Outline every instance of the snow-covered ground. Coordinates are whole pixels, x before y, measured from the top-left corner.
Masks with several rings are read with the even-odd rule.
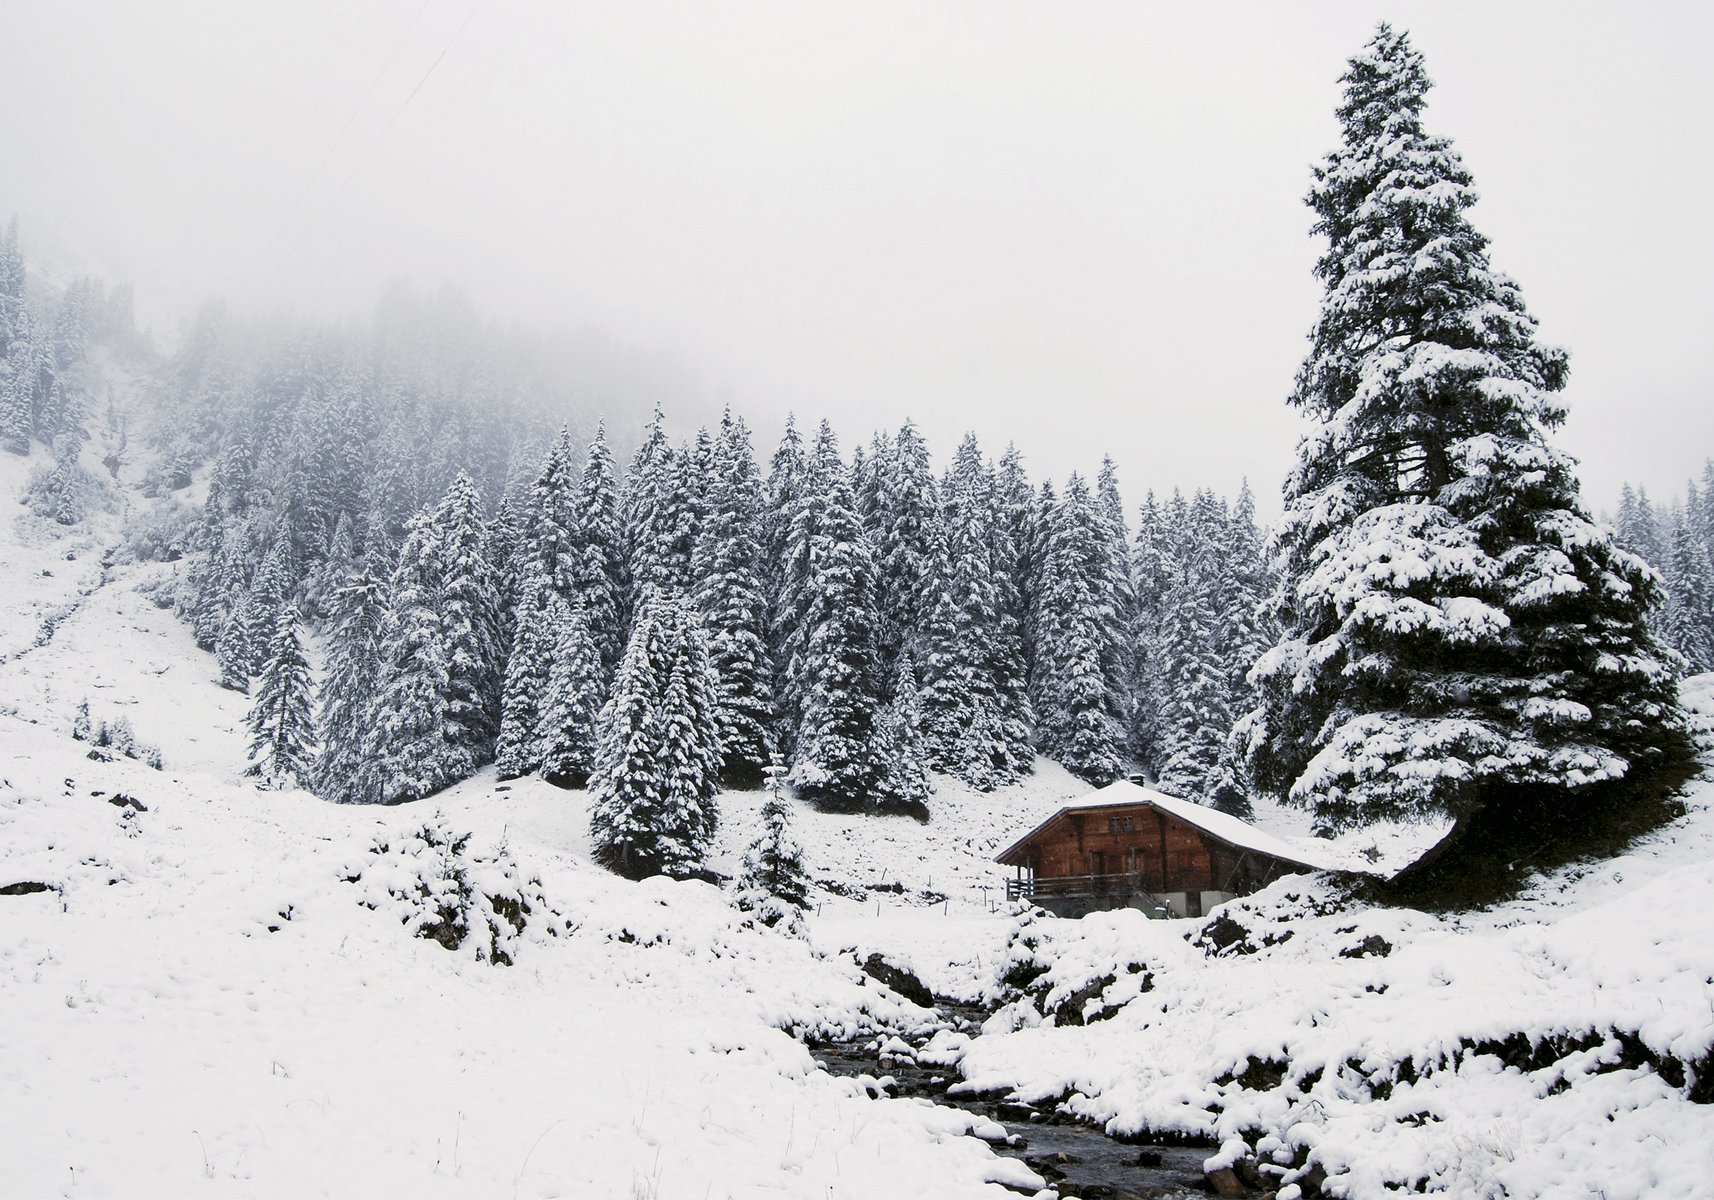
[[[1038,1179],[969,1136],[970,1115],[918,1101],[871,1100],[856,1083],[821,1074],[791,1030],[850,1036],[867,1027],[920,1028],[933,1017],[865,978],[848,956],[819,956],[808,941],[749,926],[712,884],[620,881],[589,862],[585,796],[528,780],[498,786],[490,773],[408,809],[341,809],[299,792],[259,792],[243,778],[245,698],[215,686],[213,661],[150,595],[176,568],[127,562],[118,548],[128,507],[149,503],[129,488],[83,525],[63,530],[16,503],[37,460],[0,455],[0,729],[0,1196],[387,1196],[750,1197],[999,1196]],[[818,873],[858,897],[870,883],[903,886],[870,899],[826,898],[847,911],[921,916],[981,912],[986,848],[1011,825],[975,837],[960,858],[951,809],[936,823],[882,822],[856,839],[847,822],[806,814],[800,829]],[[454,953],[410,933],[424,913],[408,897],[461,871],[483,892],[512,890],[532,903],[521,934],[502,925],[510,966],[479,960],[474,936]],[[126,758],[99,762],[69,732],[82,700],[96,721],[125,718],[140,740],[160,748],[163,771]],[[1016,803],[1015,825],[1038,819],[1076,781],[1045,773]],[[735,866],[757,797],[732,799],[720,859]],[[455,861],[411,835],[427,826],[471,839]],[[100,473],[101,442],[85,448],[85,465]],[[951,895],[932,911],[922,893],[934,886]]]
[[[936,1051],[974,1086],[1056,1101],[1115,1130],[1195,1133],[1223,1143],[1217,1163],[1248,1155],[1325,1175],[1327,1193],[1362,1198],[1396,1185],[1466,1196],[1702,1196],[1714,1194],[1714,929],[1714,784],[1695,788],[1687,816],[1621,858],[1566,870],[1494,910],[1456,918],[1349,905],[1328,885],[1297,876],[1204,921],[1148,922],[1133,912],[1019,926],[999,905],[1005,874],[991,855],[1087,788],[1049,763],[1021,787],[988,797],[945,786],[927,822],[796,813],[817,893],[807,941],[748,926],[712,884],[620,881],[590,863],[584,794],[486,775],[400,810],[336,808],[299,792],[259,792],[243,778],[245,699],[215,686],[213,661],[152,597],[175,567],[127,563],[117,549],[135,486],[72,531],[35,518],[15,502],[36,462],[0,457],[0,841],[0,1196],[997,1197],[1038,1181],[967,1135],[969,1115],[917,1101],[871,1100],[853,1083],[818,1073],[791,1029],[838,1035],[885,1024],[927,1035],[931,1017],[862,977],[848,950],[907,959],[939,995],[1007,1002],[978,1039],[940,1034]],[[444,886],[462,870],[476,890],[529,903],[522,931],[500,921],[453,952],[410,933],[426,919],[414,891]],[[69,731],[81,700],[97,720],[125,719],[165,765],[93,760]],[[712,867],[730,874],[754,832],[761,795],[727,794]],[[1402,861],[1437,830],[1368,831],[1327,850],[1358,864]],[[1257,821],[1276,837],[1306,837],[1303,814],[1268,810]],[[454,859],[415,836],[426,827],[471,840]],[[1714,677],[1685,691],[1714,732]]]

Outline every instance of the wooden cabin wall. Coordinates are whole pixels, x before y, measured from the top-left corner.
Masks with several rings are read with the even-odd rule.
[[[1033,844],[1037,877],[1047,878],[1094,874],[1140,873],[1144,890],[1154,892],[1219,890],[1238,867],[1237,856],[1220,845],[1207,843],[1199,830],[1154,808],[1132,813],[1074,812],[1048,830]],[[1109,819],[1132,820],[1132,830],[1109,830]]]

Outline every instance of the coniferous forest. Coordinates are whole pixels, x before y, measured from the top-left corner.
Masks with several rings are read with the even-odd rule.
[[[759,450],[740,414],[674,440],[662,411],[632,431],[622,455],[605,429],[551,428],[533,403],[475,365],[487,351],[407,372],[386,350],[404,331],[255,330],[210,316],[174,363],[159,489],[188,497],[182,528],[155,535],[155,553],[183,557],[175,603],[227,687],[255,694],[264,776],[287,774],[337,802],[391,803],[425,796],[493,761],[502,778],[534,773],[574,787],[589,783],[617,806],[665,804],[646,821],[697,842],[698,807],[663,800],[758,784],[773,755],[783,755],[792,788],[830,810],[919,812],[937,773],[984,791],[1019,780],[1044,753],[1095,785],[1142,770],[1176,793],[1242,811],[1245,797],[1226,732],[1248,703],[1247,669],[1268,639],[1265,547],[1251,495],[1152,494],[1128,506],[1110,461],[1088,478],[1033,481],[1016,447],[992,456],[969,436],[941,464],[911,423],[846,449],[825,420]],[[293,665],[293,628],[314,631],[324,650],[315,682]]]

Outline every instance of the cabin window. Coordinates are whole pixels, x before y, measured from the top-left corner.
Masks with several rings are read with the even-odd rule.
[[[1133,831],[1133,817],[1113,817],[1108,819],[1108,829],[1109,833],[1128,832]]]

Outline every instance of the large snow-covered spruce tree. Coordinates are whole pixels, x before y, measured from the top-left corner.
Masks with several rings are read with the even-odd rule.
[[[1005,523],[998,520],[993,497],[994,481],[973,435],[966,435],[940,488],[940,511],[937,523],[933,606],[925,611],[922,705],[932,765],[983,792],[1015,782],[1032,769],[1022,631],[1012,616],[1018,606],[1012,592],[1016,555]]]
[[[854,811],[884,806],[886,765],[882,736],[879,668],[875,648],[874,561],[855,510],[848,474],[840,468],[830,430],[824,428],[818,443],[816,485],[799,504],[790,538],[790,577],[798,589],[782,607],[796,617],[795,636],[786,643],[790,650],[787,696],[796,699],[790,776],[800,796],[827,810]]]
[[[544,778],[560,786],[581,786],[588,778],[594,757],[596,720],[605,696],[606,674],[601,663],[599,649],[589,629],[586,613],[554,596],[549,600],[543,625],[554,632],[551,659],[539,705],[538,732],[533,756]]]
[[[1125,774],[1125,727],[1113,681],[1118,669],[1115,629],[1125,629],[1114,602],[1106,522],[1082,479],[1073,473],[1056,511],[1051,514],[1051,538],[1040,569],[1043,601],[1037,644],[1037,672],[1040,719],[1035,733],[1040,747],[1078,776],[1099,786]]]
[[[532,773],[540,768],[540,716],[552,666],[556,634],[550,615],[551,602],[559,599],[542,575],[528,574],[520,581],[515,630],[502,687],[501,718],[495,750],[496,771],[500,779],[510,779]]]
[[[1564,417],[1565,353],[1541,344],[1517,286],[1490,266],[1486,240],[1467,219],[1477,195],[1450,141],[1424,132],[1421,115],[1430,80],[1406,35],[1383,25],[1343,76],[1342,143],[1317,167],[1309,201],[1328,246],[1315,268],[1326,292],[1291,402],[1315,422],[1286,485],[1277,611],[1285,632],[1254,668],[1259,706],[1238,726],[1255,786],[1312,806],[1322,827],[1340,827],[1386,817],[1552,808],[1572,791],[1610,782],[1684,753],[1671,673],[1646,628],[1644,614],[1659,596],[1656,576],[1591,521],[1580,500],[1573,462],[1548,441]]]
[[[720,753],[716,721],[716,689],[702,633],[679,599],[668,593],[648,592],[636,616],[611,696],[599,715],[593,770],[589,779],[591,833],[598,862],[633,879],[657,874],[688,875],[698,870],[715,825]]]
[[[445,715],[445,736],[451,751],[469,761],[470,767],[459,771],[460,776],[491,760],[498,726],[504,650],[500,642],[492,570],[485,554],[485,531],[480,497],[470,476],[460,471],[435,514],[441,572],[438,609],[445,641],[448,676]]]
[[[270,640],[247,723],[252,739],[247,774],[259,777],[265,787],[302,786],[310,781],[315,752],[314,724],[311,713],[312,686],[310,672],[297,632],[297,613],[290,604],[283,604],[276,613],[275,632]]]
[[[384,584],[368,566],[332,592],[330,626],[327,637],[324,670],[318,691],[319,705],[317,723],[322,749],[316,765],[315,792],[336,803],[373,803],[382,799],[383,783],[376,758],[370,751],[368,734],[380,672],[381,642],[385,599]]]
[[[582,610],[598,648],[604,670],[610,675],[616,668],[625,643],[624,630],[626,590],[623,541],[612,458],[602,425],[587,449],[576,502],[576,558],[572,568],[569,600]]]
[[[773,754],[772,722],[772,682],[766,643],[768,613],[759,564],[758,518],[761,507],[761,486],[745,422],[726,413],[710,450],[709,478],[705,482],[705,512],[692,559],[692,573],[696,580],[693,598],[708,636],[710,657],[719,683],[719,720],[725,782],[747,788],[760,782]]]
[[[389,584],[380,638],[380,659],[368,753],[383,763],[382,801],[420,799],[455,780],[457,767],[449,765],[444,733],[446,697],[450,682],[443,633],[437,610],[439,566],[436,555],[432,514],[426,509],[412,519]]]
[[[499,721],[500,649],[489,565],[484,557],[480,499],[470,478],[461,472],[438,505],[413,517],[389,587],[387,615],[382,632],[372,751],[385,761],[387,800],[418,799],[465,777],[492,758]]]

